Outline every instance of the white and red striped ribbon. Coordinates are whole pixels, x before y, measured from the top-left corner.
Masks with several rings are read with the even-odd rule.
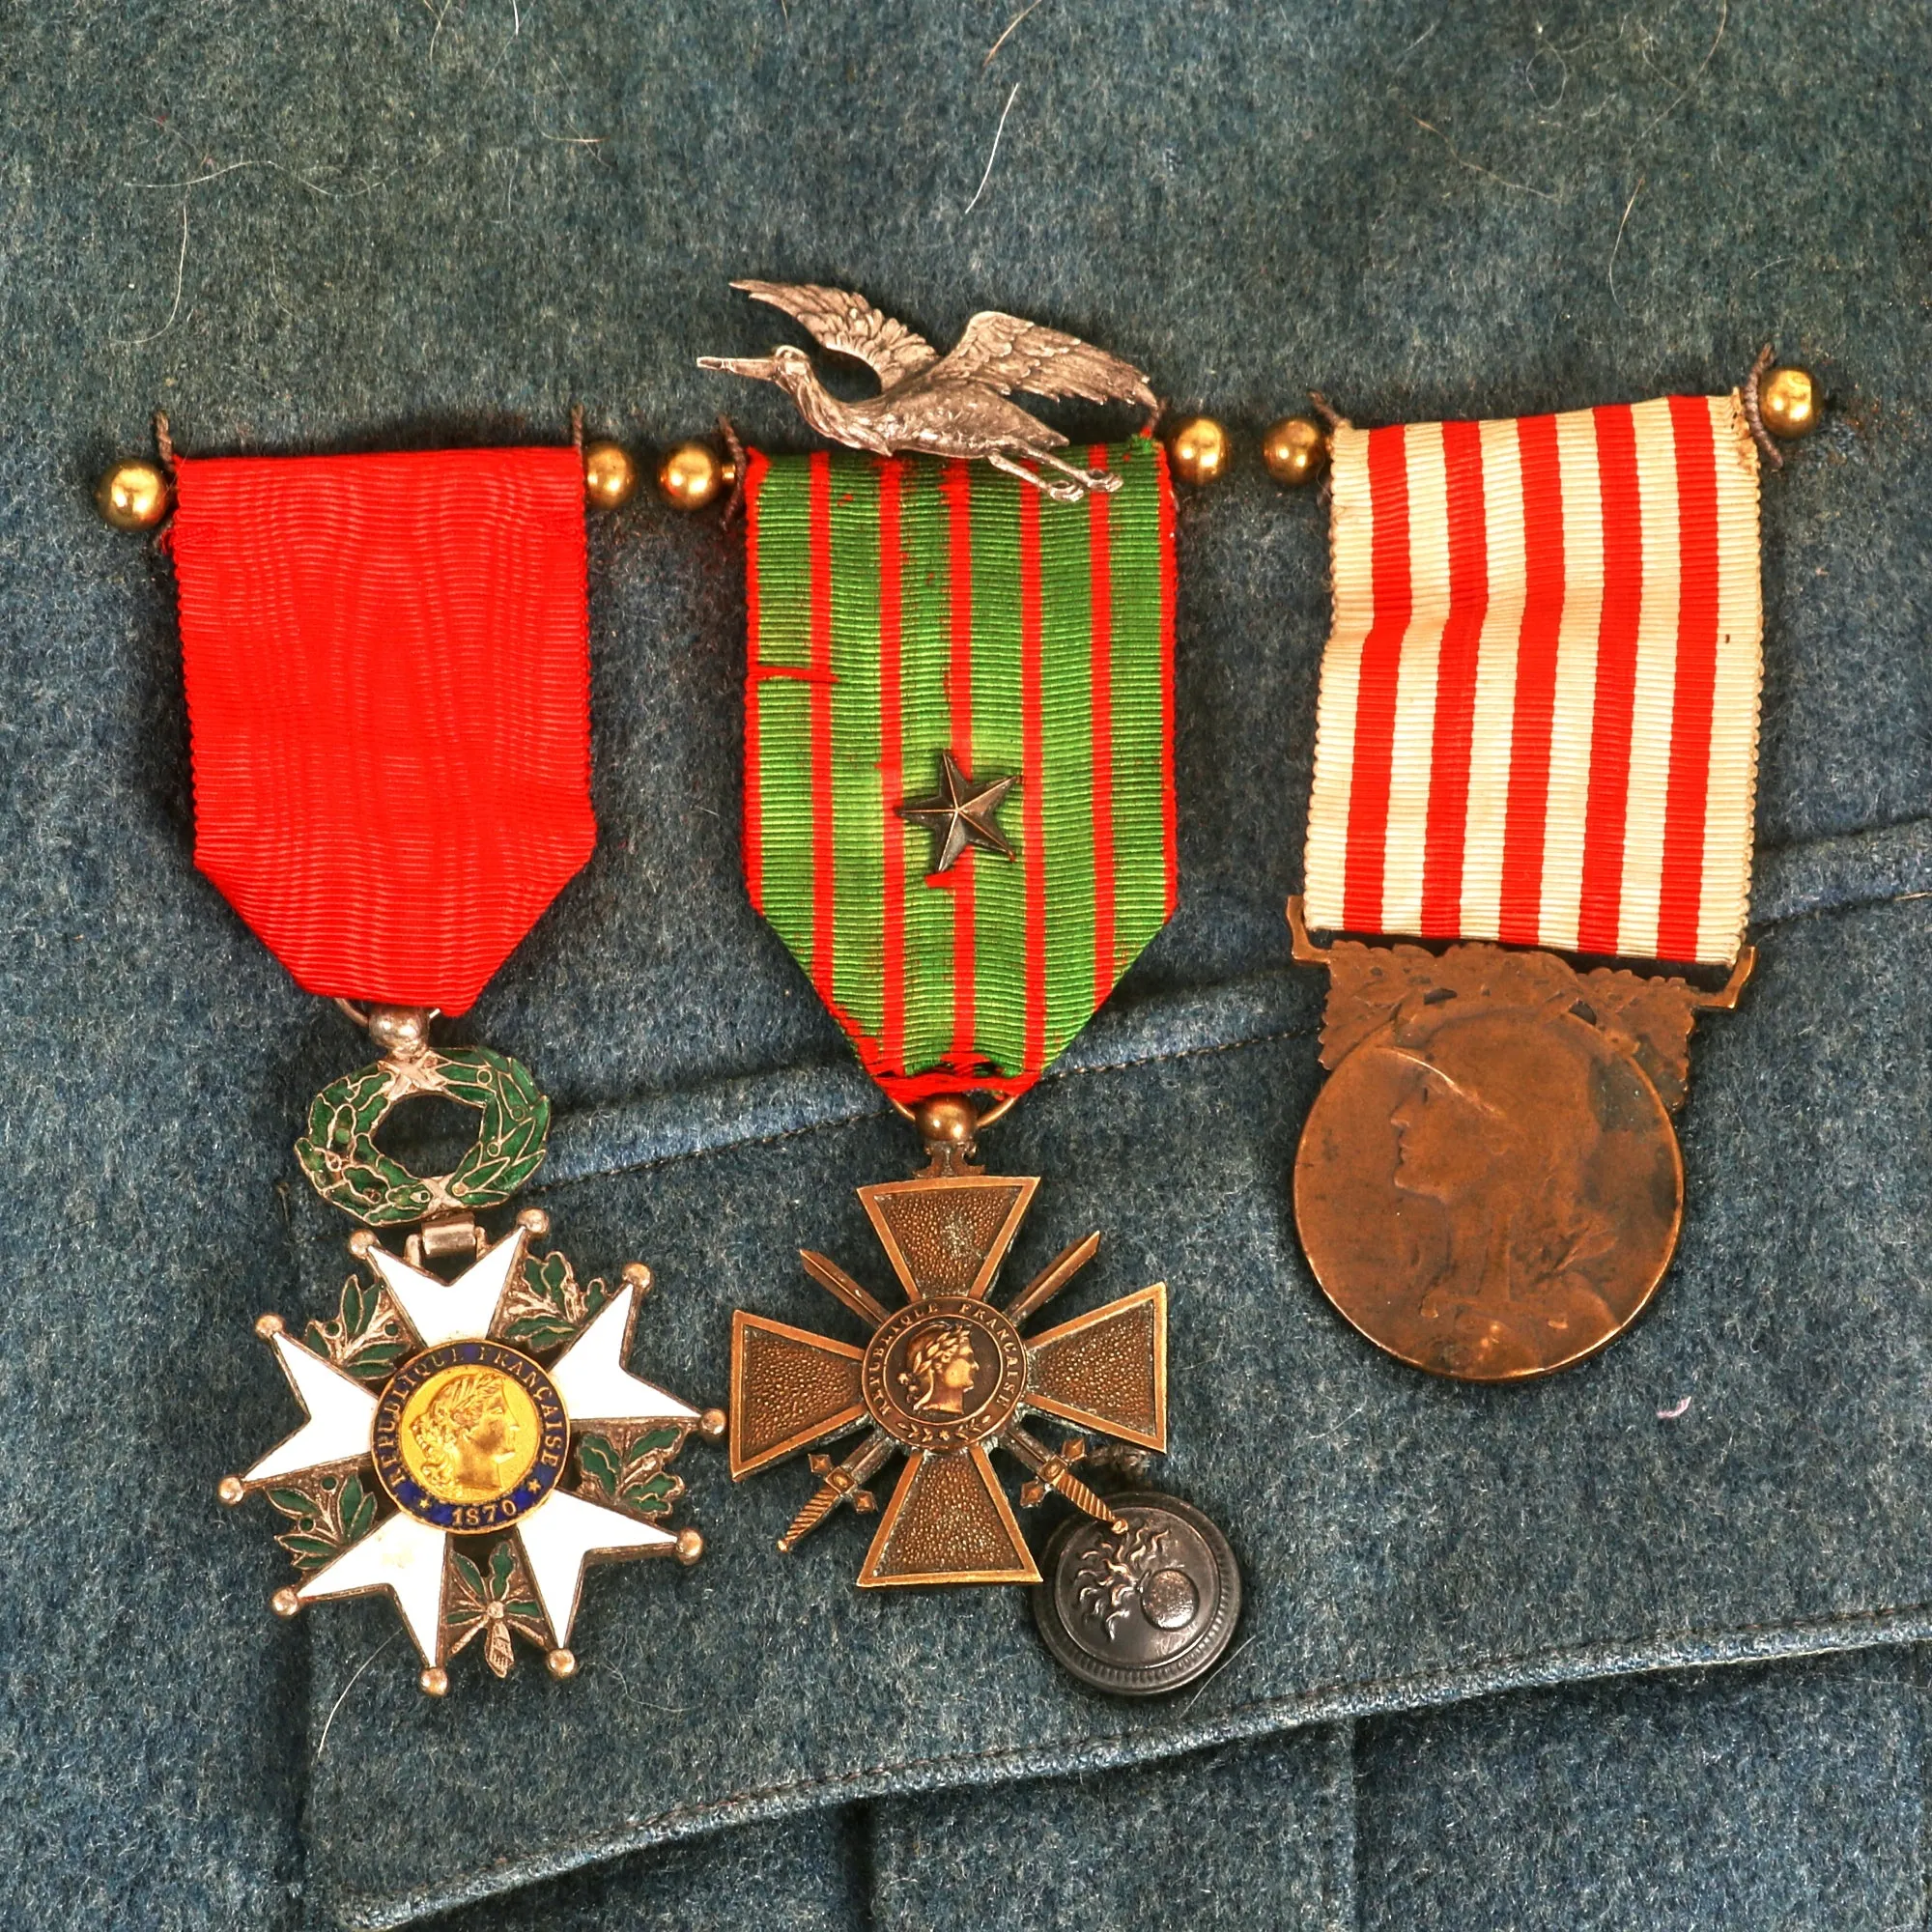
[[[1757,455],[1737,395],[1671,398],[1547,416],[1336,431],[1333,451],[1333,626],[1322,664],[1306,867],[1306,917],[1319,929],[1487,939],[1576,952],[1723,964],[1741,949],[1748,900],[1761,661]]]

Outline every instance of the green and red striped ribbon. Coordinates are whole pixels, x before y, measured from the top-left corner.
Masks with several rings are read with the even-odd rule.
[[[853,1040],[868,1071],[900,1101],[961,1087],[1010,1094],[1028,1089],[1087,1021],[1175,907],[1176,868],[1172,766],[1173,503],[1163,450],[1147,438],[1090,451],[1090,461],[1122,476],[1120,491],[1065,505],[986,466],[826,452],[801,457],[749,456],[746,480],[749,643],[746,694],[745,857],[748,889]],[[927,879],[931,836],[898,817],[899,803],[937,791],[943,749],[975,780],[1016,778],[997,821],[1018,853],[1014,862],[970,848],[943,876]]]

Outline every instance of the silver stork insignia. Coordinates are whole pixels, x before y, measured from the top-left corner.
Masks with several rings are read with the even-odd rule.
[[[866,362],[882,384],[880,395],[849,404],[825,389],[806,351],[781,344],[763,358],[698,357],[699,367],[773,383],[790,396],[812,430],[832,440],[883,457],[903,453],[953,459],[980,459],[1060,501],[1074,502],[1094,492],[1113,493],[1122,486],[1118,474],[1076,467],[1056,454],[1069,440],[1009,400],[1014,391],[1046,398],[1138,405],[1150,428],[1161,408],[1144,374],[1127,361],[1066,333],[994,310],[973,315],[952,350],[942,357],[929,342],[855,294],[828,287],[742,280],[732,286],[794,318],[828,352]],[[1031,462],[1056,473],[1051,480],[1025,467]]]
[[[923,1174],[856,1190],[900,1291],[877,1293],[822,1252],[801,1251],[807,1273],[865,1328],[849,1340],[740,1308],[734,1315],[728,1440],[734,1481],[803,1454],[815,1481],[777,1541],[787,1554],[843,1506],[876,1519],[859,1587],[1019,1583],[1047,1593],[1046,1622],[1082,1614],[1060,1571],[1115,1560],[1065,1539],[1053,1546],[1050,1585],[1017,1520],[995,1454],[1019,1464],[1021,1507],[1049,1506],[1117,1541],[1130,1569],[1100,1626],[1053,1652],[1086,1681],[1116,1692],[1169,1689],[1210,1666],[1238,1607],[1208,1539],[1131,1515],[1108,1493],[1121,1474],[1167,1447],[1167,1287],[1158,1282],[1039,1330],[1031,1323],[1095,1254],[1097,1236],[1074,1243],[1011,1295],[995,1289],[1038,1181],[983,1171],[980,1137],[1041,1078],[1174,910],[1177,883],[1172,752],[1175,515],[1165,450],[1148,434],[1059,457],[1066,440],[1006,400],[1009,391],[1156,406],[1139,370],[1072,337],[1005,314],[976,315],[947,356],[857,297],[827,288],[737,284],[801,322],[824,348],[867,361],[882,393],[853,406],[827,395],[802,350],[705,365],[778,383],[843,451],[743,455],[748,605],[744,866],[748,890],[927,1154]],[[1087,1434],[1114,1438],[1089,1458]]]

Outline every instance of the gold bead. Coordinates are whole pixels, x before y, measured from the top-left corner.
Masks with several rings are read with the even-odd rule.
[[[699,1532],[692,1528],[685,1528],[678,1533],[674,1554],[678,1562],[685,1567],[695,1565],[702,1556],[704,1549],[704,1540]]]
[[[570,1649],[558,1648],[548,1653],[546,1662],[551,1674],[560,1682],[573,1678],[577,1670],[577,1661]]]
[[[706,1441],[717,1442],[724,1438],[727,1430],[727,1418],[724,1409],[714,1407],[704,1410],[697,1425],[701,1435]]]
[[[1327,464],[1329,452],[1326,437],[1321,425],[1309,417],[1292,416],[1277,421],[1266,431],[1262,447],[1263,461],[1272,478],[1285,485],[1297,486],[1313,481]]]
[[[979,1117],[972,1105],[962,1097],[943,1094],[930,1096],[915,1106],[913,1124],[923,1145],[929,1148],[939,1145],[970,1151],[977,1136]]]
[[[245,1498],[245,1488],[240,1478],[232,1474],[223,1477],[217,1487],[217,1497],[223,1505],[231,1508],[240,1505]]]
[[[735,483],[735,465],[720,457],[710,445],[700,441],[686,441],[667,452],[659,471],[659,488],[666,500],[675,508],[692,512],[708,506]]]
[[[285,1586],[276,1590],[270,1598],[270,1608],[276,1616],[285,1620],[295,1617],[301,1607],[300,1600],[295,1588]]]
[[[285,1323],[278,1314],[267,1313],[258,1318],[254,1325],[254,1330],[259,1338],[268,1341],[284,1332]]]
[[[542,1236],[549,1233],[551,1225],[550,1217],[546,1211],[537,1208],[527,1208],[519,1211],[516,1225],[533,1236]]]
[[[1227,469],[1231,455],[1230,440],[1224,427],[1212,417],[1197,416],[1184,422],[1175,431],[1170,443],[1170,451],[1175,469],[1181,479],[1191,485],[1202,486],[1215,481]]]
[[[1822,400],[1812,375],[1802,368],[1787,366],[1775,369],[1761,383],[1758,394],[1760,415],[1765,428],[1780,440],[1795,440],[1812,433],[1822,416]]]
[[[150,529],[161,522],[170,507],[172,490],[166,474],[153,463],[133,461],[118,464],[104,475],[97,490],[97,504],[104,520],[119,530]]]
[[[446,1670],[439,1666],[429,1666],[419,1674],[419,1687],[424,1693],[433,1697],[442,1697],[447,1691],[450,1683]]]
[[[618,443],[609,440],[597,440],[586,444],[582,451],[586,497],[592,508],[612,512],[629,500],[637,486],[636,469],[627,451]]]
[[[651,1292],[654,1285],[654,1277],[648,1265],[641,1263],[633,1262],[623,1266],[621,1280],[634,1290],[637,1298],[640,1300]]]

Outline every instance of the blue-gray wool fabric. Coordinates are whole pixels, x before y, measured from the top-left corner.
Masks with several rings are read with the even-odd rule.
[[[873,0],[362,0],[142,5],[14,12],[6,28],[0,360],[0,891],[7,1067],[0,1629],[0,1920],[37,1926],[582,1928],[1918,1926],[1925,1917],[1925,1641],[1932,1636],[1928,1067],[1932,924],[1928,16],[1908,5],[1244,6],[1229,0],[991,0],[907,10]],[[290,1151],[311,1094],[367,1057],[366,1040],[283,972],[196,870],[172,579],[156,547],[100,523],[91,488],[163,409],[187,452],[300,452],[565,439],[572,411],[643,453],[706,430],[721,408],[761,447],[807,446],[784,400],[694,366],[794,337],[727,286],[743,275],[853,286],[944,345],[979,307],[1009,309],[1099,340],[1236,435],[1232,474],[1179,506],[1176,741],[1181,905],[1107,1009],[985,1147],[998,1170],[1043,1176],[1013,1266],[1102,1231],[1067,1313],[1159,1278],[1171,1291],[1171,1449],[1151,1476],[1224,1524],[1247,1577],[1245,1616],[1222,1668],[1170,1699],[1110,1702],[1050,1663],[1016,1590],[857,1592],[866,1526],[839,1516],[786,1559],[773,1549],[808,1481],[794,1465],[735,1488],[713,1446],[684,1452],[702,1562],[594,1570],[562,1685],[533,1656],[500,1685],[466,1654],[435,1701],[386,1602],[268,1614],[288,1571],[263,1506],[218,1511],[213,1491],[297,1420],[252,1320],[333,1312],[350,1225],[308,1192]],[[1321,976],[1293,965],[1281,904],[1297,888],[1328,586],[1323,505],[1264,476],[1259,433],[1319,387],[1357,423],[1515,413],[1734,385],[1766,339],[1820,376],[1830,420],[1764,487],[1765,663],[1752,983],[1738,1011],[1700,1020],[1681,1130],[1690,1196],[1678,1258],[1650,1313],[1600,1359],[1537,1385],[1483,1389],[1426,1379],[1370,1350],[1321,1298],[1295,1242],[1287,1180],[1318,1074]],[[449,1037],[527,1062],[557,1108],[536,1202],[582,1271],[651,1264],[632,1366],[700,1404],[724,1400],[732,1308],[849,1334],[796,1255],[815,1247],[880,1289],[884,1264],[852,1189],[910,1172],[914,1148],[739,881],[742,538],[644,493],[590,530],[595,855]]]

